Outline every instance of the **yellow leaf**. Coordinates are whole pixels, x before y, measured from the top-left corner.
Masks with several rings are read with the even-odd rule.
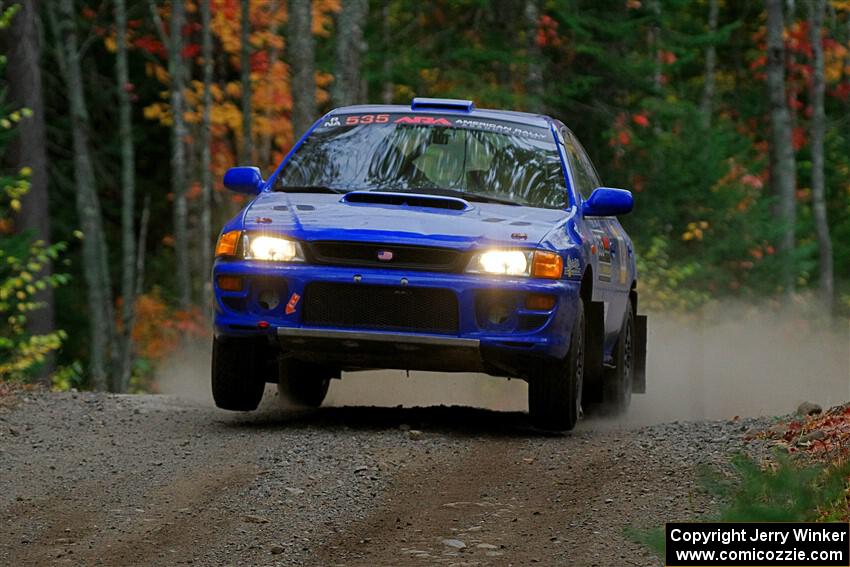
[[[237,83],[233,82],[229,82],[226,86],[226,91],[228,95],[234,98],[239,98],[241,95],[241,86]]]

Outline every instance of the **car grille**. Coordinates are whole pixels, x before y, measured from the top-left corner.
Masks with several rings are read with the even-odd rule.
[[[434,333],[456,333],[458,329],[458,305],[455,293],[446,289],[418,288],[315,282],[307,285],[304,292],[303,322],[308,325],[384,330],[429,332]]]
[[[463,252],[446,248],[372,243],[360,243],[329,241],[320,241],[306,244],[311,263],[329,265],[346,265],[363,266],[443,272],[459,272],[463,270],[466,256]]]

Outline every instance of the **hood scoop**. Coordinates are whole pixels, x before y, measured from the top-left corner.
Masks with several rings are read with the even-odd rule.
[[[349,204],[401,206],[463,211],[471,208],[469,203],[463,199],[445,196],[421,194],[365,191],[354,191],[347,193],[340,201]]]

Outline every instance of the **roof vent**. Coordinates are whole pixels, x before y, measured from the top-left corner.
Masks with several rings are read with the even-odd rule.
[[[411,108],[414,110],[424,110],[428,109],[441,110],[450,110],[467,112],[471,112],[474,108],[474,103],[470,100],[449,99],[439,98],[429,98],[417,97],[412,100]]]

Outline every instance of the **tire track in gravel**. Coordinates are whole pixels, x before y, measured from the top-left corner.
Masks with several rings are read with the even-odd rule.
[[[123,567],[127,565],[155,565],[197,557],[198,551],[219,540],[224,533],[232,533],[240,518],[234,515],[223,503],[223,496],[234,493],[254,480],[257,472],[256,468],[230,467],[217,470],[212,466],[199,476],[184,477],[148,495],[148,507],[158,512],[146,516],[142,521],[133,526],[132,530],[113,541],[102,539],[98,540],[95,547],[82,554],[81,564],[88,565],[100,564],[105,566]]]
[[[537,565],[659,565],[657,558],[625,536],[625,527],[659,526],[666,520],[693,519],[713,507],[695,483],[697,462],[721,463],[740,448],[739,439],[753,422],[697,422],[622,429],[615,423],[586,420],[572,434],[546,437],[530,429],[525,414],[462,407],[388,408],[354,406],[295,412],[270,408],[251,415],[229,414],[164,396],[31,395],[14,410],[0,413],[0,565],[43,566],[255,565],[266,567],[312,566]]]
[[[73,499],[67,495],[58,495],[29,502],[20,502],[2,511],[2,516],[7,523],[14,524],[16,540],[21,544],[11,548],[11,554],[8,558],[10,565],[45,565],[67,554],[65,548],[79,538],[88,538],[97,527],[92,520],[97,517],[97,512],[77,506],[69,506],[68,501]],[[87,487],[80,486],[80,494],[92,496]]]
[[[70,494],[17,504],[4,511],[2,516],[13,519],[22,531],[34,534],[20,538],[26,544],[12,548],[9,565],[84,565],[113,566],[170,564],[197,556],[197,550],[220,538],[220,534],[231,532],[239,517],[233,515],[223,503],[224,496],[233,493],[255,480],[258,470],[254,467],[228,466],[210,463],[207,467],[190,471],[182,476],[178,475],[166,486],[152,486],[144,496],[145,509],[115,509],[122,504],[105,498],[104,483],[92,482],[79,486]],[[114,531],[119,524],[123,524],[119,533]]]
[[[513,439],[477,439],[462,460],[445,453],[436,461],[409,467],[392,483],[387,501],[376,504],[376,511],[364,521],[353,525],[339,539],[319,549],[317,565],[508,565],[555,564],[598,565],[601,548],[617,545],[621,550],[620,565],[651,565],[656,560],[637,544],[626,539],[622,533],[628,511],[621,505],[642,490],[634,483],[655,482],[656,474],[650,479],[635,478],[635,471],[612,463],[611,454],[621,452],[631,440],[595,433],[593,438],[608,445],[604,451],[581,435],[527,440]]]

